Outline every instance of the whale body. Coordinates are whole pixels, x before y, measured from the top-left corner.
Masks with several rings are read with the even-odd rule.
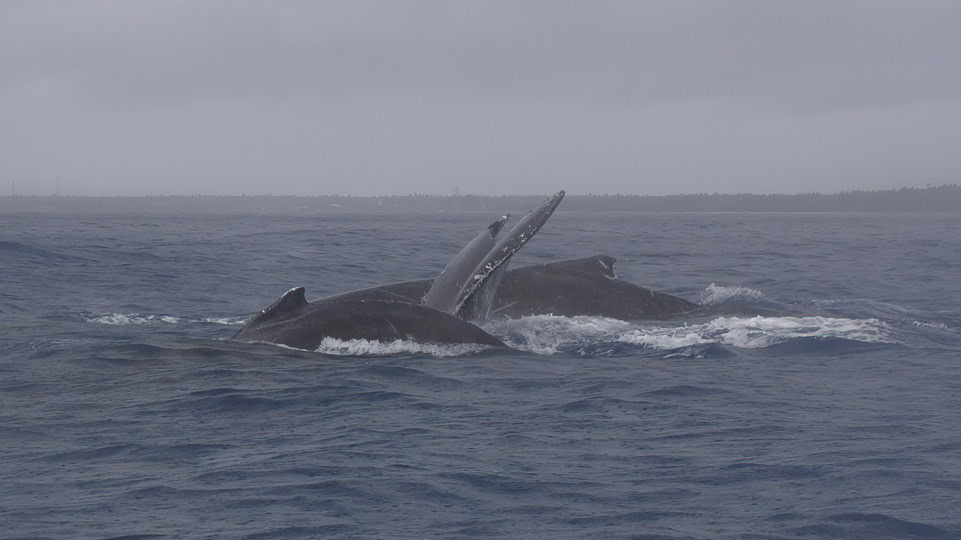
[[[580,259],[523,267],[508,271],[499,285],[489,314],[490,318],[517,318],[535,315],[577,316],[582,315],[608,317],[627,321],[644,320],[666,320],[692,313],[702,306],[676,296],[655,291],[618,278],[614,271],[615,258],[607,255],[596,255]],[[351,299],[386,300],[417,303],[431,287],[433,279],[423,279],[383,285],[344,293],[314,301],[323,302]]]
[[[437,278],[400,282],[352,291],[308,302],[303,287],[295,287],[246,323],[233,339],[271,342],[303,349],[315,349],[327,338],[389,341],[408,340],[424,343],[462,343],[506,347],[504,343],[475,324],[492,318],[517,318],[534,315],[599,316],[628,320],[662,320],[678,317],[695,311],[701,306],[678,297],[648,289],[618,278],[614,271],[615,258],[603,255],[507,270],[512,256],[537,233],[563,199],[564,192],[560,191],[528,214],[508,231],[503,232],[509,216],[504,216],[493,222],[454,256]]]
[[[438,278],[426,284],[426,290],[415,298],[403,298],[391,293],[370,296],[345,294],[315,302],[306,302],[304,287],[291,288],[276,302],[248,321],[233,339],[270,342],[305,349],[316,349],[326,337],[343,340],[362,339],[384,341],[409,340],[425,343],[464,343],[504,347],[504,342],[469,321],[486,317],[492,306],[500,280],[504,277],[511,257],[536,234],[561,202],[566,192],[560,191],[529,213],[507,232],[501,233],[508,216],[498,219],[456,255]]]
[[[423,343],[471,343],[496,347],[506,347],[502,341],[473,324],[451,315],[416,303],[374,299],[347,299],[336,301],[306,302],[304,287],[297,287],[287,292],[276,302],[248,322],[234,338],[252,341],[265,341],[308,350],[316,350],[325,339],[331,337],[342,340],[363,339],[384,341],[407,340]]]

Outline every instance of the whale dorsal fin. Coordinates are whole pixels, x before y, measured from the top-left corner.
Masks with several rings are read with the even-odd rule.
[[[295,287],[283,294],[280,298],[249,321],[245,326],[249,326],[267,324],[296,317],[308,306],[305,296],[305,287]]]
[[[307,306],[307,302],[305,296],[305,288],[301,286],[290,289],[273,304],[264,311],[264,313],[273,311],[279,313],[286,313],[298,311]]]
[[[594,260],[601,267],[600,272],[605,276],[611,279],[616,279],[617,277],[613,268],[616,258],[609,256],[599,255],[589,258]]]

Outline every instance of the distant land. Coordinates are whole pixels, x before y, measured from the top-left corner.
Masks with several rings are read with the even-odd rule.
[[[161,214],[312,214],[338,212],[371,212],[396,213],[493,211],[498,212],[522,212],[534,207],[548,194],[531,196],[429,195],[413,194],[401,196],[368,197],[352,196],[215,196],[211,195],[122,197],[40,196],[0,196],[0,213],[48,213],[69,214],[138,213]],[[618,195],[568,195],[563,204],[565,211],[605,212],[936,212],[961,213],[961,186],[950,184],[936,187],[911,188],[877,191],[849,191],[833,194],[697,194],[658,196]]]

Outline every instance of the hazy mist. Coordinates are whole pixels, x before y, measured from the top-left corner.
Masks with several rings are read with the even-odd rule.
[[[0,194],[54,194],[77,195],[220,194],[379,195],[418,193],[530,194],[551,192],[653,194],[716,192],[797,193],[939,185],[961,179],[961,3],[947,2],[194,2],[59,2],[5,1],[0,10]]]

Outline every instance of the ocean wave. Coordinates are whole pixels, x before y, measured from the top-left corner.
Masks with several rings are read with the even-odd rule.
[[[733,316],[719,317],[702,324],[684,324],[680,326],[642,325],[608,318],[587,316],[565,317],[542,315],[513,320],[488,323],[484,329],[501,337],[512,347],[537,354],[556,354],[560,352],[598,351],[598,343],[639,345],[645,348],[660,350],[674,350],[712,344],[727,345],[746,349],[763,348],[798,339],[813,338],[837,338],[866,342],[894,342],[891,326],[877,319],[856,319],[821,317],[737,317]]]
[[[154,315],[140,314],[109,313],[85,317],[85,322],[112,325],[142,325],[160,323],[172,324],[187,323],[201,323],[231,326],[243,325],[249,319],[246,317],[215,317],[195,318],[179,317],[161,314]]]
[[[869,343],[897,343],[894,327],[880,319],[815,316],[721,316],[699,324],[638,323],[597,316],[573,316],[536,315],[519,319],[491,321],[483,325],[485,330],[499,337],[512,348],[540,355],[571,354],[582,356],[609,356],[634,351],[638,346],[648,349],[669,351],[719,345],[748,349],[765,348],[797,340],[813,338],[836,338]],[[334,356],[362,356],[373,357],[407,355],[423,355],[435,357],[454,357],[467,356],[490,350],[488,346],[473,344],[440,344],[401,340],[386,341],[362,339],[340,339],[329,337],[322,341],[316,352]],[[161,315],[109,313],[85,318],[87,322],[109,325],[191,324],[240,325],[246,320],[239,318],[189,318]]]
[[[672,328],[640,329],[625,333],[620,339],[626,342],[645,345],[654,348],[674,348],[707,343],[719,343],[747,349],[763,348],[800,338],[840,338],[871,343],[892,341],[890,326],[877,319],[855,319],[820,317],[770,317],[756,316],[747,318],[741,317],[720,317],[704,324]]]
[[[477,344],[463,343],[440,344],[422,343],[410,340],[401,340],[385,341],[361,339],[351,339],[345,340],[328,337],[323,339],[316,351],[323,354],[338,356],[360,356],[364,357],[373,356],[391,356],[412,354],[446,358],[451,357],[467,356],[490,350],[490,346]]]
[[[742,286],[721,286],[711,283],[701,294],[700,303],[709,306],[725,303],[736,302],[736,303],[751,302],[764,302],[768,301],[766,297],[760,291]]]
[[[110,313],[86,318],[86,322],[111,325],[138,325],[158,323],[163,323],[174,324],[182,322],[183,319],[166,315],[152,315],[132,314]]]
[[[915,326],[925,328],[930,328],[940,330],[951,330],[951,328],[945,324],[941,323],[922,321],[916,321],[918,320],[910,322]]]
[[[199,322],[230,326],[236,326],[245,324],[249,319],[249,317],[209,317],[199,320]]]
[[[516,319],[492,321],[485,324],[484,329],[500,338],[511,347],[536,354],[550,355],[565,351],[578,352],[599,342],[614,343],[617,337],[630,330],[633,326],[627,322],[611,318],[588,316],[567,317],[550,315],[537,315]]]

